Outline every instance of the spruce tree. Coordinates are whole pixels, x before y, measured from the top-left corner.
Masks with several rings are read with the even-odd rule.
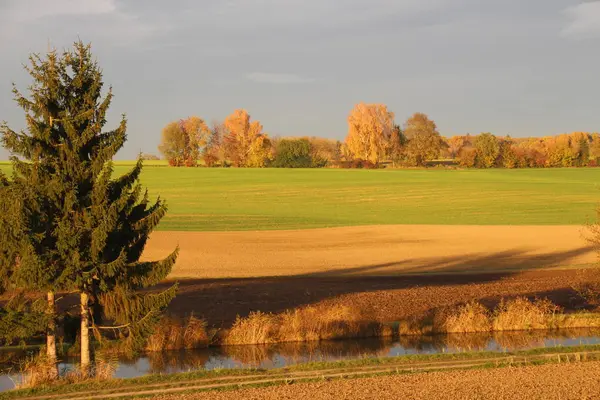
[[[55,291],[67,288],[61,285],[61,260],[57,238],[53,233],[55,225],[61,213],[58,200],[62,194],[60,183],[56,178],[56,148],[60,142],[59,128],[52,122],[59,118],[60,106],[59,64],[56,52],[50,52],[45,59],[35,55],[30,56],[30,66],[25,68],[33,78],[33,83],[30,88],[31,99],[27,99],[19,93],[17,89],[13,89],[17,103],[26,111],[27,132],[13,132],[4,122],[0,127],[3,145],[13,154],[11,158],[13,167],[12,180],[2,177],[2,200],[0,204],[2,215],[0,232],[1,264],[4,281],[13,288],[46,292],[48,321],[46,329],[46,348],[48,360],[56,364],[57,359],[56,346],[56,326]],[[56,366],[54,373],[57,378],[59,372]]]
[[[117,328],[128,330],[124,336],[131,340],[140,340],[175,295],[175,285],[160,293],[147,292],[139,293],[139,289],[147,289],[166,277],[175,261],[177,249],[164,260],[156,262],[139,262],[147,237],[166,213],[166,204],[161,200],[151,203],[138,183],[142,167],[141,159],[132,170],[121,177],[112,180],[112,159],[126,141],[126,121],[124,116],[116,130],[102,132],[112,97],[111,89],[103,96],[102,72],[92,58],[90,46],[77,41],[72,51],[65,51],[59,58],[54,51],[45,59],[34,55],[29,70],[34,82],[31,88],[31,98],[27,99],[15,90],[17,100],[27,114],[28,132],[17,133],[4,126],[3,141],[6,147],[24,160],[13,157],[14,173],[13,182],[21,190],[31,190],[37,198],[26,197],[21,215],[31,208],[37,220],[45,222],[44,229],[40,229],[40,239],[50,244],[35,250],[35,263],[26,262],[30,271],[48,279],[54,288],[75,291],[80,294],[81,340],[81,368],[84,373],[89,373],[91,360],[89,334],[93,321],[89,306],[94,304],[100,316],[104,307],[108,317],[121,325]],[[50,253],[56,269],[50,268],[43,262]],[[30,232],[32,223],[28,218],[21,217],[25,222],[24,232]],[[24,242],[28,243],[33,240],[26,234]],[[118,303],[123,307],[117,310],[111,307]],[[43,183],[44,189],[30,187]],[[24,268],[20,259],[19,269]]]

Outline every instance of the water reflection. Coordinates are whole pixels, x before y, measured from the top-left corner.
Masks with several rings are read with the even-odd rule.
[[[453,353],[471,351],[514,351],[542,347],[568,346],[600,343],[600,329],[576,329],[578,330],[513,332],[438,335],[432,336],[404,336],[397,338],[385,338],[264,345],[215,347],[207,349],[149,353],[134,358],[120,357],[116,377],[126,378],[159,373],[164,374],[203,369],[259,368],[268,369],[315,361],[333,361],[349,359],[397,356],[411,354]],[[13,381],[16,362],[27,355],[23,350],[0,351],[0,358],[3,362],[4,374],[0,376],[0,390],[6,390],[14,387]],[[67,358],[60,368],[67,369],[78,361],[73,358]]]

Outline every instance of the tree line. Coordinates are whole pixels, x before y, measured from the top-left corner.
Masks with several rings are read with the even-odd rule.
[[[10,177],[0,173],[0,291],[12,297],[0,309],[0,340],[6,343],[42,335],[46,338],[46,358],[56,379],[60,350],[57,346],[59,332],[68,335],[68,321],[77,320],[76,335],[80,353],[80,372],[84,377],[94,374],[94,349],[109,339],[131,350],[140,349],[176,292],[177,284],[161,290],[152,289],[169,274],[177,256],[177,249],[161,261],[139,261],[148,237],[168,210],[161,198],[152,201],[138,181],[143,167],[141,160],[123,176],[113,177],[112,158],[125,144],[127,123],[125,116],[115,129],[105,131],[106,115],[113,97],[112,89],[104,87],[101,70],[92,56],[90,46],[77,41],[72,49],[59,53],[53,50],[44,56],[32,54],[27,69],[32,81],[27,95],[13,89],[16,102],[24,111],[27,129],[17,133],[4,122],[0,127],[0,141],[11,153],[13,172]],[[64,304],[64,296],[77,296],[77,313],[72,313]]]
[[[360,103],[353,108],[348,117],[348,132],[344,142],[318,137],[271,137],[263,131],[263,126],[257,121],[252,121],[246,110],[237,110],[221,122],[213,122],[210,128],[203,118],[194,116],[167,124],[163,129],[159,151],[171,166],[209,166],[313,168],[322,167],[357,168],[375,168],[383,166],[402,167],[423,167],[436,161],[445,160],[454,165],[469,168],[527,168],[596,166],[600,157],[600,134],[580,132],[537,138],[512,138],[508,136],[496,136],[490,133],[460,135],[449,137],[442,137],[434,120],[424,113],[415,113],[401,126],[395,122],[393,113],[385,105]]]

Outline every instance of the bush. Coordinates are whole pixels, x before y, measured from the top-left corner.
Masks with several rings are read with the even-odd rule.
[[[351,162],[349,168],[362,169],[377,169],[378,165],[368,160],[356,159],[352,161]]]
[[[311,145],[307,139],[283,139],[278,142],[275,157],[271,165],[277,168],[310,168],[314,167],[316,163],[313,160]]]

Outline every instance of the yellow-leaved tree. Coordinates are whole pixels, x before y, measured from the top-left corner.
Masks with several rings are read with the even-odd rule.
[[[437,129],[435,122],[429,118],[425,113],[416,113],[407,120],[404,133],[408,141],[407,150],[408,157],[412,164],[418,166],[423,166],[426,161],[434,159],[438,157],[444,143]]]
[[[345,142],[347,151],[352,158],[367,160],[375,164],[383,160],[390,143],[395,128],[394,119],[394,114],[388,110],[386,105],[380,104],[371,104],[359,103],[352,110],[348,118],[349,131]]]
[[[206,145],[210,134],[210,130],[204,120],[196,116],[192,116],[182,120],[169,123],[163,129],[159,150],[169,162],[172,166],[195,166],[202,150]]]
[[[264,167],[271,156],[271,144],[269,138],[263,131],[262,125],[257,121],[250,121],[250,116],[246,110],[241,109],[236,111],[226,118],[223,124],[225,133],[224,135],[225,155],[236,167]]]

